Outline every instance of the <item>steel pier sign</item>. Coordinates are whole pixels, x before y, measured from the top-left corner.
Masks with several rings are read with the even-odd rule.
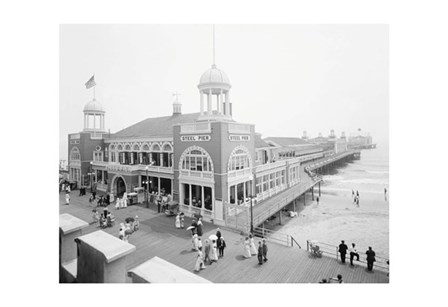
[[[114,172],[131,172],[131,168],[130,166],[116,165],[107,165],[106,168],[107,171]]]
[[[229,135],[229,141],[250,141],[250,135]]]
[[[209,135],[188,135],[186,136],[181,136],[180,140],[184,142],[195,141],[209,141],[211,140],[211,136]]]

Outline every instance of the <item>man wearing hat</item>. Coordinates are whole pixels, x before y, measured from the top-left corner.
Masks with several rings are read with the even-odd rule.
[[[263,256],[265,263],[268,260],[267,257],[268,248],[266,244],[266,240],[263,238],[262,250]]]
[[[348,247],[344,242],[344,240],[341,240],[341,244],[339,246],[339,252],[341,256],[341,262],[344,263],[345,263],[345,258],[347,251]]]

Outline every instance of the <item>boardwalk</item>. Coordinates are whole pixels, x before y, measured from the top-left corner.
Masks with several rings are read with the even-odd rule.
[[[338,274],[342,274],[345,283],[388,283],[389,279],[385,273],[377,271],[369,273],[361,266],[352,267],[338,263],[335,259],[324,257],[315,259],[310,257],[306,251],[297,247],[288,247],[269,242],[268,262],[260,266],[255,256],[245,260],[242,256],[243,247],[242,243],[243,237],[236,233],[222,229],[222,233],[227,243],[224,257],[200,272],[199,275],[215,283],[315,283],[324,278],[334,277]],[[115,210],[110,205],[110,209],[116,217],[116,223],[114,227],[104,230],[112,235],[118,236],[120,222],[123,222],[126,217],[138,215],[140,222],[140,230],[130,236],[129,242],[137,247],[136,251],[128,257],[128,270],[155,256],[162,258],[192,272],[196,258],[196,253],[191,250],[190,231],[175,229],[174,224],[174,217],[167,217],[163,214],[158,214],[154,208],[147,209],[139,206],[132,206],[125,209]],[[78,197],[76,190],[72,195],[70,206],[64,205],[63,194],[60,194],[60,213],[68,213],[89,222],[92,220],[92,214],[93,204],[88,204],[88,196]],[[204,223],[204,231],[203,240],[217,230],[215,225]],[[84,230],[84,234],[98,230],[97,225],[91,225]],[[187,217],[185,225],[189,225],[190,221]]]

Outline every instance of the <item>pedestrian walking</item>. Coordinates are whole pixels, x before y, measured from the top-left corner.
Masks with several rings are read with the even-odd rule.
[[[183,229],[184,229],[184,216],[185,216],[183,212],[181,212],[180,215],[180,228]]]
[[[217,246],[216,240],[212,240],[210,254],[210,258],[211,262],[216,262],[218,261]]]
[[[367,260],[367,269],[368,271],[372,271],[373,269],[373,265],[376,260],[375,257],[375,252],[371,249],[373,248],[369,246],[367,252],[366,250]]]
[[[202,226],[203,226],[202,222],[202,218],[200,216],[198,219],[196,229],[197,227],[197,232],[198,236],[202,236],[203,232]]]
[[[68,192],[66,192],[65,197],[66,205],[69,205],[70,203],[70,193]]]
[[[115,207],[114,205],[115,209],[119,210],[120,206],[120,199],[118,196],[116,199]]]
[[[224,239],[224,237],[220,237],[218,240],[218,242],[220,242],[218,249],[219,253],[219,257],[223,257],[224,255],[224,250],[226,247],[226,243]]]
[[[198,238],[198,248],[201,248],[202,251],[202,245],[203,247],[202,243],[201,238]]]
[[[348,247],[344,242],[344,240],[341,240],[341,244],[339,246],[339,252],[341,256],[341,262],[344,263],[345,263],[345,259]]]
[[[159,214],[161,211],[161,200],[159,199],[159,195],[157,194],[156,193],[155,202],[157,204],[158,212]]]
[[[266,241],[263,237],[262,249],[263,257],[265,262],[268,261],[267,256],[268,248],[266,244]]]
[[[350,265],[354,266],[353,265],[353,260],[355,256],[357,257],[357,261],[359,261],[359,255],[356,248],[355,247],[355,243],[352,243],[352,247],[349,249],[350,261]]]
[[[133,232],[137,231],[139,228],[139,220],[138,215],[136,215],[133,223]]]
[[[176,217],[175,222],[175,226],[177,229],[181,228],[180,218],[180,214],[177,214]]]
[[[220,228],[217,228],[216,237],[217,235],[218,239],[222,236],[221,235]]]
[[[192,250],[193,250],[197,251],[198,249],[198,238],[197,234],[193,234],[192,237]]]
[[[124,192],[122,201],[123,207],[123,208],[127,208],[127,203],[128,199],[127,192]]]
[[[255,245],[253,235],[251,234],[249,234],[250,248],[251,255],[257,255],[257,249]]]
[[[92,210],[93,214],[92,217],[93,221],[92,224],[98,223],[100,217],[99,212],[95,209]]]
[[[258,244],[258,252],[257,254],[259,265],[262,265],[263,263],[263,249],[261,241],[259,241]]]
[[[202,253],[201,249],[198,249],[196,261],[194,270],[197,272],[198,272],[202,269],[205,269],[206,267],[204,263],[203,257],[203,253]]]
[[[197,234],[197,224],[196,219],[193,218],[191,226],[191,231],[193,235],[196,234]]]
[[[354,198],[355,194],[353,188],[352,191],[352,198]]]
[[[250,243],[249,237],[246,237],[244,242],[243,245],[243,254],[244,258],[251,258]]]
[[[208,263],[210,264],[211,262],[210,257],[210,253],[211,247],[210,242],[207,238],[205,241],[204,254],[204,263],[206,263],[208,259]]]
[[[359,204],[359,197],[356,197],[356,203],[357,207],[361,206]]]
[[[356,195],[358,199],[360,195],[359,194],[359,193],[357,189],[356,194]]]
[[[318,206],[319,204],[319,197],[317,195],[316,200]]]

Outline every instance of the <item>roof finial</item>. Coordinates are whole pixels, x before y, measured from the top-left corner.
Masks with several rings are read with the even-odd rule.
[[[215,26],[213,23],[213,64],[214,68],[216,66],[215,61]]]

